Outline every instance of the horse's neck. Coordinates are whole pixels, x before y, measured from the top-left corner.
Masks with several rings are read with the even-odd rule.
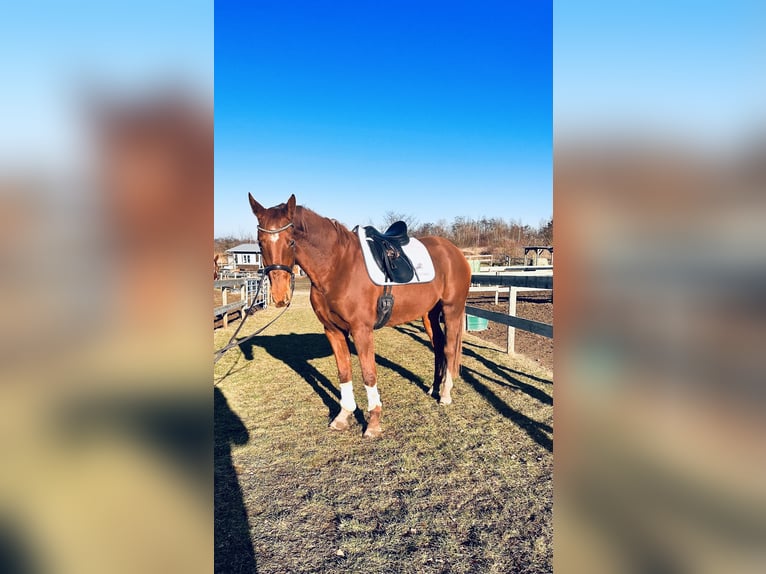
[[[319,287],[324,287],[333,276],[339,259],[345,252],[349,245],[348,237],[350,233],[339,225],[330,220],[298,205],[295,219],[296,261],[306,273],[313,284]]]

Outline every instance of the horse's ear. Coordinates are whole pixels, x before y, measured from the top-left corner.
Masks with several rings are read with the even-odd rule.
[[[287,203],[288,217],[291,221],[292,220],[294,215],[296,204],[296,199],[294,194],[292,194],[288,200]]]
[[[215,254],[214,257],[214,262],[217,262],[219,259],[219,254]]]
[[[264,207],[259,204],[253,197],[249,192],[248,196],[252,211],[253,211],[254,215],[260,219],[260,214],[265,211]]]

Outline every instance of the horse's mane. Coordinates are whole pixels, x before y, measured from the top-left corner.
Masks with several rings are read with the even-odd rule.
[[[293,220],[294,226],[297,231],[313,238],[318,238],[331,239],[334,235],[339,243],[343,243],[347,242],[353,238],[353,234],[342,224],[336,220],[325,217],[304,206],[296,206],[296,208]]]

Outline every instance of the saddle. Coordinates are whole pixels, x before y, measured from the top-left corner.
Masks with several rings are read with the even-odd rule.
[[[409,283],[416,274],[413,264],[401,247],[409,243],[406,222],[398,221],[393,224],[383,233],[371,226],[365,226],[364,231],[374,259],[379,268],[385,275],[387,280],[396,283]]]

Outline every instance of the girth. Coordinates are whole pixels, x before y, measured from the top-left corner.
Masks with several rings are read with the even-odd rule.
[[[373,329],[376,330],[382,327],[389,321],[393,308],[394,302],[394,298],[391,292],[393,288],[389,285],[385,285],[382,293],[377,300],[376,319]]]

